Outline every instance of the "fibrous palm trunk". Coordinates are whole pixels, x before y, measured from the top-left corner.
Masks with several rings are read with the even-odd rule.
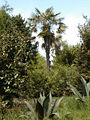
[[[47,69],[49,73],[50,69],[50,40],[48,36],[46,37],[45,38],[45,43],[46,41],[45,47],[46,55],[47,65]]]

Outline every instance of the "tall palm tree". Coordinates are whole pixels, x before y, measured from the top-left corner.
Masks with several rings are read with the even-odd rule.
[[[47,70],[50,71],[50,49],[53,45],[54,44],[55,49],[57,46],[56,42],[54,41],[58,41],[57,40],[55,36],[55,34],[53,30],[53,26],[57,26],[56,29],[57,27],[57,31],[55,31],[59,34],[60,32],[60,34],[65,30],[66,26],[65,27],[64,23],[62,23],[63,18],[56,17],[61,13],[54,14],[52,6],[51,8],[46,9],[44,13],[42,13],[39,11],[40,10],[36,8],[36,13],[31,16],[33,17],[29,18],[29,21],[32,33],[33,32],[37,32],[38,29],[41,30],[38,35],[39,36],[43,38],[44,42],[42,45],[42,47],[44,47],[46,54],[47,66]]]

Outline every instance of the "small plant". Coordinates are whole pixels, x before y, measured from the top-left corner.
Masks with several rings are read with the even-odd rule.
[[[83,102],[85,101],[84,98],[84,97],[85,96],[89,96],[90,88],[90,80],[87,84],[84,78],[82,76],[81,79],[82,84],[83,94],[84,96],[83,97],[78,90],[73,86],[70,84],[69,85],[74,94],[78,97],[76,98]]]
[[[69,83],[70,88],[72,91],[77,97],[77,99],[83,102],[84,102],[84,98],[83,97],[80,93],[75,87],[70,84]]]
[[[50,92],[49,95],[46,96],[41,94],[40,95],[39,99],[35,101],[34,99],[34,106],[32,107],[29,102],[25,101],[26,104],[30,111],[30,115],[33,120],[44,120],[48,118],[51,118],[55,115],[60,118],[60,116],[58,112],[56,112],[59,105],[62,100],[62,98],[55,100],[55,102],[52,101],[52,96]]]
[[[90,88],[90,80],[87,84],[84,78],[82,76],[81,79],[83,91],[84,96],[89,96]]]

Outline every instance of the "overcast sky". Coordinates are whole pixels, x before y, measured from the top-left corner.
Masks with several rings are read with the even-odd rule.
[[[61,13],[61,17],[64,17],[64,23],[69,27],[66,30],[65,34],[63,36],[63,40],[65,40],[71,45],[75,45],[80,42],[80,40],[77,26],[78,26],[79,23],[82,24],[84,23],[84,20],[82,16],[83,15],[89,16],[87,17],[90,18],[90,0],[7,0],[8,4],[13,8],[14,8],[13,14],[15,15],[20,13],[24,18],[28,18],[32,15],[31,14],[35,12],[35,8],[37,8],[41,11],[44,12],[47,8],[52,7],[54,8],[54,12],[56,13],[60,12]],[[4,4],[5,2],[5,0],[0,0],[0,6]]]

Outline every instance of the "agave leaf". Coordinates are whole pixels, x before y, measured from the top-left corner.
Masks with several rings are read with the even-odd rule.
[[[38,100],[41,105],[43,106],[43,104],[45,97],[44,93],[43,92],[43,96],[40,92],[40,96]]]
[[[38,102],[40,101],[37,101],[36,108],[36,112],[38,116],[39,120],[43,120],[44,116],[44,111],[43,106]]]
[[[27,112],[27,115],[22,115],[19,117],[24,117],[31,118],[31,120],[37,120],[34,115],[33,116],[31,112]]]
[[[66,117],[68,117],[71,113],[72,112],[67,112],[63,115]]]
[[[40,96],[38,100],[41,105],[42,105],[43,101],[43,99],[42,101],[43,97],[41,93],[40,92]]]
[[[45,92],[43,92],[43,96],[45,97]]]
[[[49,113],[51,109],[52,98],[51,91],[48,96],[47,94],[47,96],[44,101],[43,104],[44,112],[44,116],[47,116]]]
[[[24,117],[28,118],[28,116],[26,115],[21,115],[18,117],[22,118]]]
[[[55,116],[56,115],[60,120],[61,118],[61,117],[59,113],[57,112],[53,113],[48,117],[51,118]]]
[[[66,115],[68,115],[72,113],[70,112],[66,112],[65,116]]]
[[[63,97],[61,97],[61,98],[56,100],[51,110],[51,114],[55,112],[59,106],[61,102],[63,99]]]
[[[85,96],[89,96],[89,92],[86,81],[85,80],[82,76],[81,78],[82,85],[83,87],[83,91]]]
[[[72,91],[78,98],[80,100],[83,102],[84,101],[83,98],[79,92],[75,87],[70,84],[69,85]]]
[[[33,101],[33,108],[36,108],[37,100],[35,98]]]
[[[30,104],[28,101],[24,101],[27,106],[31,112],[35,120],[37,120],[37,116],[34,109]]]
[[[90,79],[88,83],[87,84],[87,88],[90,95]]]
[[[40,94],[40,98],[42,98],[43,97],[41,93]]]
[[[24,101],[27,106],[32,113],[34,113],[34,109],[33,108],[28,101]]]

